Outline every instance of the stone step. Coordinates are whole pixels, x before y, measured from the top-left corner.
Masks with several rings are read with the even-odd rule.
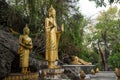
[[[114,72],[112,71],[99,71],[101,72],[94,74],[96,75],[90,75],[90,79],[93,80],[117,80],[117,78]]]
[[[39,74],[37,73],[31,73],[27,74],[15,73],[11,73],[9,76],[5,77],[6,78],[2,80],[39,80]]]

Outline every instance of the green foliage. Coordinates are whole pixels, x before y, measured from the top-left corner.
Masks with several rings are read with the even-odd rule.
[[[62,33],[60,43],[60,51],[61,55],[66,53],[67,54],[78,55],[78,57],[81,52],[82,54],[83,49],[82,45],[83,39],[83,29],[86,24],[84,18],[79,11],[79,7],[76,7],[76,3],[80,0],[12,0],[9,2],[13,4],[9,4],[10,8],[11,8],[9,12],[8,10],[9,15],[8,22],[8,27],[9,25],[11,29],[12,28],[16,31],[20,31],[18,32],[22,33],[22,29],[27,22],[30,28],[31,32],[30,36],[34,38],[35,38],[40,35],[45,35],[44,25],[45,23],[45,18],[48,17],[48,10],[51,4],[53,5],[53,6],[56,10],[56,16],[58,27],[60,27],[63,22],[65,26],[65,32]],[[44,52],[43,48],[42,51],[43,52],[38,52],[42,49],[38,49],[44,47],[45,47],[45,45],[41,45],[42,46],[37,46],[38,53],[35,54],[43,54]],[[43,57],[39,55],[38,55],[37,59],[43,59]],[[41,43],[42,44],[42,42],[45,44],[45,40],[43,41],[40,41]],[[12,15],[13,13],[13,17]],[[43,40],[42,38],[41,40]],[[36,40],[38,41],[40,40]],[[34,48],[33,49],[34,51]]]
[[[107,41],[111,44],[115,44],[110,46],[112,50],[113,51],[117,51],[119,50],[115,50],[115,45],[116,47],[116,48],[120,46],[116,46],[120,44],[119,42],[120,38],[119,37],[120,33],[119,26],[119,19],[120,17],[118,12],[119,12],[116,6],[114,7],[110,7],[106,12],[102,12],[100,16],[98,16],[97,20],[98,18],[99,22],[96,26],[96,28],[100,31],[98,31],[96,36],[98,36],[99,36],[99,42],[100,41],[102,40],[103,42],[102,37],[102,35],[100,35],[100,36],[98,35],[101,34],[105,33],[103,32],[106,31],[106,33]],[[100,37],[101,36],[101,40]]]
[[[37,56],[38,61],[39,60],[45,60],[43,56],[39,54]]]
[[[99,55],[96,48],[95,50],[94,48],[94,53],[92,50],[92,52],[87,49],[84,49],[80,55],[79,53],[79,57],[86,61],[91,62],[92,62],[92,64],[99,66],[101,66],[97,63],[99,63]]]
[[[71,17],[71,22],[69,24],[69,28],[66,30],[69,30],[71,32],[69,34],[71,35],[71,39],[76,46],[80,47],[82,44],[83,28],[82,23],[84,18],[83,17],[80,13],[78,14],[76,14]],[[68,32],[69,31],[67,31],[67,32]]]
[[[110,67],[113,69],[117,67],[118,69],[120,66],[120,53],[116,53],[111,55],[110,55],[108,59]]]
[[[97,6],[105,6],[109,3],[110,4],[116,3],[120,3],[120,1],[118,0],[88,0],[90,1],[94,1],[95,2]]]
[[[0,8],[0,25],[4,26],[3,27],[2,29],[7,28],[7,29],[11,28],[16,31],[19,32],[23,33],[22,32],[22,28],[23,29],[25,22],[24,24],[25,20],[25,17],[23,15],[23,10],[21,6],[11,5],[10,5],[5,2],[1,3],[2,8],[1,6]]]
[[[69,18],[69,22],[66,22],[65,20],[65,30],[62,35],[61,37],[60,44],[60,53],[68,54],[71,55],[75,55],[80,56],[78,55],[82,52],[82,48],[83,44],[82,46],[83,38],[83,26],[84,28],[83,23],[84,19],[82,15],[80,13],[76,13],[78,14],[75,14]]]
[[[120,41],[119,43],[120,39],[119,37],[120,33],[119,24],[119,20],[120,16],[119,15],[119,11],[117,7],[115,5],[114,7],[110,7],[107,11],[101,11],[99,16],[97,18],[98,22],[95,27],[97,29],[95,33],[97,35],[94,35],[91,39],[94,44],[94,47],[98,47],[99,48],[98,51],[100,53],[101,57],[101,59],[105,59],[105,63],[106,64],[107,64],[108,58],[110,54],[115,54],[119,52],[120,51],[119,49]],[[103,64],[104,61],[102,61],[103,65],[104,63]],[[103,53],[103,57],[102,55]]]
[[[12,3],[11,7],[12,5],[12,7],[17,9],[17,10],[22,12],[22,16],[21,15],[19,16],[23,17],[24,20],[25,18],[24,24],[27,23],[28,23],[31,30],[33,31],[31,31],[32,35],[31,33],[32,36],[36,36],[36,34],[43,33],[44,35],[44,24],[45,19],[48,15],[47,11],[51,4],[54,5],[52,6],[56,9],[57,15],[56,14],[57,19],[56,17],[58,24],[57,22],[58,26],[61,26],[62,23],[66,21],[68,24],[69,20],[70,15],[71,16],[72,12],[73,12],[77,13],[75,12],[78,12],[78,8],[75,6],[75,2],[76,3],[80,0],[68,0],[70,1],[66,0],[14,0],[16,1],[12,0],[8,2]],[[14,23],[14,21],[11,21],[12,24],[8,24],[8,25],[15,26]],[[14,12],[18,13],[20,13],[15,10]],[[22,24],[21,28],[25,27]],[[15,16],[16,15],[12,16],[15,17]],[[72,11],[71,13],[71,9]]]

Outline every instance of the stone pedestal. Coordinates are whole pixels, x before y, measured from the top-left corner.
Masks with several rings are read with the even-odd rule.
[[[6,78],[2,80],[39,80],[39,73],[32,73],[26,74],[16,73],[11,73],[9,76],[5,77]]]
[[[44,80],[48,79],[53,80],[51,79],[55,80],[53,79],[57,80],[55,79],[61,79],[61,75],[64,73],[64,69],[60,68],[55,68],[57,69],[43,69],[39,71],[40,75],[39,73],[40,77],[40,80],[42,80],[46,79]]]
[[[87,74],[89,74],[92,68],[93,70],[94,66],[95,65],[64,65],[62,66],[65,70],[64,73],[72,80],[81,80],[80,77],[80,71],[82,71],[82,70]]]

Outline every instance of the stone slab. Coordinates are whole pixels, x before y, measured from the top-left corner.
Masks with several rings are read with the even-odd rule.
[[[80,73],[81,70],[85,71],[86,74],[89,74],[91,70],[92,69],[96,66],[94,65],[65,65],[61,66],[66,70],[68,69],[72,70],[75,74],[76,72],[76,75]]]
[[[88,67],[89,66],[94,67],[96,65],[61,65],[64,67]]]

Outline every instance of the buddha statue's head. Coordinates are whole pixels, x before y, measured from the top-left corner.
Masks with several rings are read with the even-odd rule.
[[[72,56],[72,61],[78,61],[78,57],[76,56]]]
[[[28,35],[30,31],[30,29],[29,29],[27,24],[26,24],[23,30],[23,34],[27,34]]]
[[[51,6],[48,11],[49,15],[49,17],[54,17],[55,19],[56,15],[56,12],[52,5]]]

